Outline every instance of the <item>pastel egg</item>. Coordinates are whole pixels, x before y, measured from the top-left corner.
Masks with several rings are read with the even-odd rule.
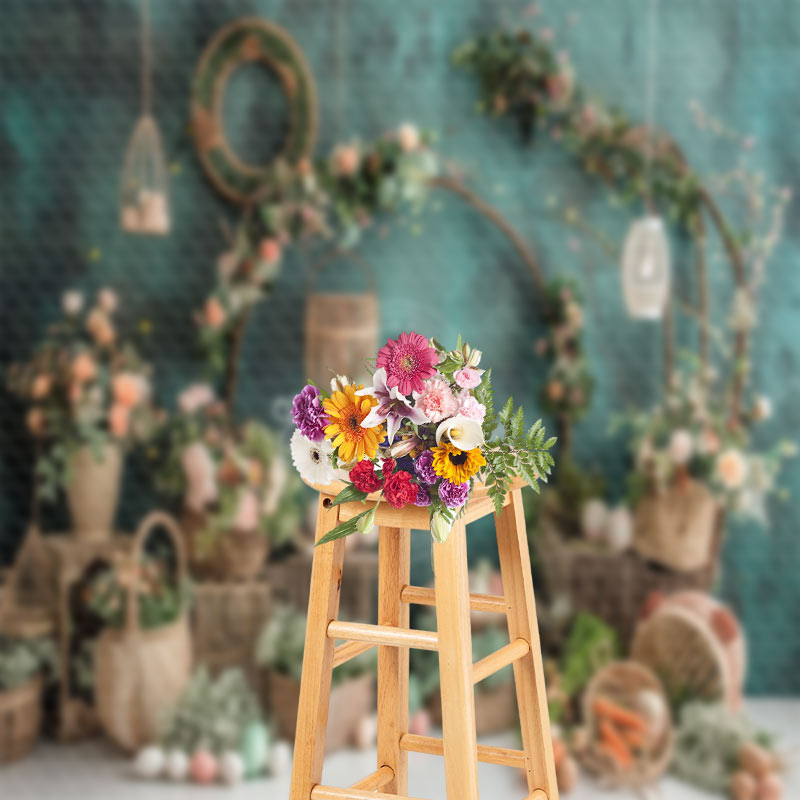
[[[219,772],[221,780],[228,785],[236,785],[240,783],[244,777],[245,771],[244,761],[239,753],[234,751],[228,751],[221,756],[219,763]]]
[[[154,745],[150,745],[139,751],[134,760],[133,765],[133,770],[135,775],[140,778],[147,779],[152,779],[158,777],[161,773],[165,764],[165,754],[161,747]]]
[[[165,773],[168,778],[173,781],[178,782],[186,780],[189,773],[189,757],[184,751],[178,748],[172,748],[167,752],[165,762]]]
[[[266,765],[270,747],[269,733],[265,725],[260,722],[252,722],[244,729],[241,740],[240,751],[244,764],[245,774],[248,778],[260,775],[263,771]]]
[[[291,765],[292,755],[292,751],[290,745],[284,741],[277,741],[272,746],[268,761],[268,768],[270,775],[277,777],[284,775],[289,771]]]
[[[218,764],[216,759],[213,754],[203,749],[195,751],[191,759],[189,770],[192,779],[196,782],[202,784],[207,784],[212,782],[216,779],[218,772]]]

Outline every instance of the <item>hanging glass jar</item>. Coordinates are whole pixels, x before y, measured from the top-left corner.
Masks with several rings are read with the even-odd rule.
[[[671,275],[669,247],[662,217],[650,215],[634,221],[625,239],[622,258],[622,273],[623,291],[626,308],[630,316],[637,319],[657,320],[662,318],[670,291]]]
[[[160,235],[168,234],[170,227],[170,218],[168,192],[168,170],[160,133],[151,112],[151,68],[149,7],[148,0],[141,0],[141,113],[130,139],[124,160],[120,191],[120,223],[123,230],[129,233]]]

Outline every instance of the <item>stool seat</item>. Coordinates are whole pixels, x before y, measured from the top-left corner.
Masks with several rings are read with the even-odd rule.
[[[345,547],[341,538],[317,546],[314,552],[290,800],[408,800],[408,751],[443,755],[448,800],[479,800],[477,769],[479,760],[524,769],[528,785],[526,800],[558,800],[558,793],[521,491],[524,481],[516,480],[505,498],[499,515],[485,485],[475,484],[465,513],[457,519],[445,543],[433,543],[434,589],[410,584],[410,531],[430,528],[429,509],[410,506],[395,510],[375,492],[362,502],[332,503],[346,483],[313,487],[320,492],[316,536],[317,542],[336,526],[373,506],[379,530],[378,624],[337,620]],[[378,761],[376,771],[347,788],[323,786],[321,780],[332,670],[376,646],[378,650]],[[474,685],[509,665],[513,667],[523,745],[522,751],[476,745]],[[438,652],[442,701],[442,740],[408,733],[409,648]],[[494,513],[504,596],[469,594],[466,523]],[[474,610],[506,615],[510,643],[473,664],[469,613]],[[436,632],[410,628],[410,604],[435,607],[437,624]]]

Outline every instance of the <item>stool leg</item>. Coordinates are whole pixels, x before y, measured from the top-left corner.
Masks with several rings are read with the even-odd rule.
[[[457,520],[445,544],[433,544],[436,612],[438,633],[444,756],[447,800],[478,800],[477,755],[474,696],[472,678],[472,656],[466,535],[464,522]]]
[[[290,795],[290,800],[310,800],[312,786],[321,783],[333,659],[334,642],[327,637],[327,626],[336,618],[338,611],[344,552],[344,538],[318,547],[314,551],[303,664]],[[324,502],[327,498],[321,494],[317,519],[316,538],[320,538],[338,524],[338,507],[326,508]]]
[[[501,514],[495,518],[502,580],[506,606],[510,639],[523,638],[531,644],[529,654],[513,664],[524,751],[527,757],[527,778],[529,791],[543,790],[548,800],[559,800],[555,775],[554,760],[543,668],[524,515],[520,490],[514,490],[508,505],[504,507]]]
[[[409,649],[391,646],[378,646],[378,687],[377,704],[378,718],[377,767],[388,766],[395,772],[395,778],[382,791],[390,794],[407,795],[407,753],[399,748],[400,737],[408,731]],[[410,529],[380,527],[379,533],[379,596],[378,625],[409,628],[409,605],[400,601],[401,590],[410,582]]]

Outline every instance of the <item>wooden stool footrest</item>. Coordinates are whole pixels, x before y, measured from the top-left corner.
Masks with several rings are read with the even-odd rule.
[[[547,796],[546,792],[540,789],[535,789],[525,800],[548,800],[548,796]]]
[[[476,684],[527,655],[530,651],[530,645],[525,639],[517,638],[511,642],[473,665],[473,684]]]
[[[470,595],[470,610],[503,614],[507,612],[505,600],[502,596],[474,593]],[[404,586],[401,592],[401,600],[406,603],[429,606],[435,606],[435,589],[415,586]]]
[[[351,641],[338,646],[334,648],[333,667],[335,668],[372,649],[375,645],[369,642]]]
[[[343,789],[339,788],[320,785],[315,785],[311,792],[311,800],[421,800],[418,798],[413,798],[399,795],[348,788]]]
[[[377,770],[361,780],[351,785],[350,789],[369,791],[374,792],[379,791],[389,784],[395,777],[395,772],[389,765],[383,765]]]
[[[477,759],[482,762],[522,769],[526,769],[526,756],[524,751],[485,745],[477,745]],[[444,752],[443,740],[439,738],[409,734],[404,734],[400,740],[400,748],[406,751],[443,756]]]
[[[438,650],[438,635],[434,632],[360,623],[347,622],[334,620],[329,623],[327,630],[327,638],[370,643],[372,645],[385,645],[399,647],[409,647],[434,651]]]

